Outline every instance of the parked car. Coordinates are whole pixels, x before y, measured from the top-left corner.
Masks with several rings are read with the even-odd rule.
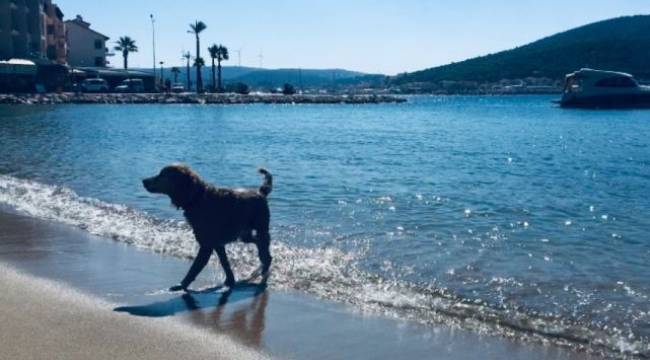
[[[83,92],[108,92],[109,88],[108,84],[105,79],[99,78],[89,78],[91,79],[86,79],[82,81],[80,87]]]
[[[173,85],[172,83],[171,90],[172,92],[179,93],[184,92],[185,90],[184,84],[180,83],[174,83]]]
[[[144,92],[144,83],[142,79],[126,79],[119,85],[115,87],[115,91],[118,92]]]

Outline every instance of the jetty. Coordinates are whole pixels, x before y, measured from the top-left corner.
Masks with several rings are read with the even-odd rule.
[[[274,94],[257,94],[211,93],[200,94],[192,93],[80,93],[64,92],[62,93],[32,94],[0,94],[0,104],[130,104],[252,104],[256,103],[267,104],[364,104],[397,103],[406,102],[406,98],[397,96],[380,94],[338,94],[334,95],[318,94],[296,94],[292,95]]]

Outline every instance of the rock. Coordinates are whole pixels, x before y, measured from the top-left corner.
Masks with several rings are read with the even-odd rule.
[[[329,95],[295,94],[291,95],[271,94],[252,94],[244,95],[231,93],[209,94],[195,94],[187,93],[183,94],[139,93],[132,94],[128,93],[91,94],[87,93],[69,93],[31,94],[0,94],[0,104],[64,104],[68,103],[89,104],[95,103],[112,104],[143,104],[147,103],[170,104],[234,104],[255,103],[278,104],[298,104],[302,103],[315,104],[360,104],[395,103],[406,102],[405,98],[386,95],[357,95],[353,94]]]

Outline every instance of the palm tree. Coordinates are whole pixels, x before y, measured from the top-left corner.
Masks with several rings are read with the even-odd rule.
[[[222,74],[221,61],[228,60],[229,58],[228,48],[220,44],[220,45],[214,44],[208,48],[210,55],[212,59],[212,74],[213,88],[220,92],[223,91],[222,80]],[[218,87],[215,81],[215,59],[217,60],[218,78]]]
[[[194,61],[193,66],[199,68],[205,65],[205,62],[203,58],[197,57],[199,58],[195,58]]]
[[[183,53],[183,57],[186,61],[186,67],[187,85],[187,91],[190,91],[191,83],[190,68],[190,64],[191,54],[188,50],[188,52]]]
[[[177,83],[178,81],[178,76],[180,73],[181,72],[179,68],[177,67],[172,67],[171,70],[170,70],[173,75],[174,81],[174,83]]]
[[[201,59],[200,54],[200,39],[199,34],[207,28],[207,25],[201,21],[196,20],[194,24],[190,24],[190,29],[188,32],[195,35],[196,41],[196,52],[195,59]],[[203,92],[203,85],[201,73],[201,67],[204,64],[199,64],[195,61],[196,70],[197,78],[197,92]]]
[[[135,40],[130,38],[129,36],[124,36],[119,38],[119,40],[115,42],[117,44],[114,48],[114,50],[122,52],[123,58],[123,63],[124,69],[128,69],[128,56],[130,52],[136,52],[139,50],[135,44]]]
[[[209,51],[212,63],[211,65],[212,75],[212,86],[213,92],[217,90],[216,82],[215,67],[215,59],[218,55],[218,46],[215,44],[211,45],[213,46],[208,47],[208,51]]]

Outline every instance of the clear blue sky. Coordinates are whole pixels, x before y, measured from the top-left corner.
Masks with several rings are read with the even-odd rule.
[[[179,64],[182,49],[194,51],[194,39],[187,31],[188,24],[196,19],[204,21],[209,27],[202,34],[202,54],[207,55],[206,47],[213,42],[225,44],[231,51],[230,65],[238,65],[237,49],[241,49],[241,63],[245,66],[259,66],[259,55],[262,51],[264,67],[338,68],[392,74],[426,68],[514,47],[560,31],[595,21],[624,15],[650,14],[650,0],[448,0],[258,0],[236,1],[200,0],[109,0],[99,1],[77,0],[55,0],[69,20],[79,13],[98,31],[110,37],[111,47],[119,36],[128,35],[135,39],[141,51],[130,56],[130,65],[138,67],[152,66],[150,12],[156,17],[156,56],[167,64]],[[121,66],[121,56],[115,56],[110,60],[114,66]]]

